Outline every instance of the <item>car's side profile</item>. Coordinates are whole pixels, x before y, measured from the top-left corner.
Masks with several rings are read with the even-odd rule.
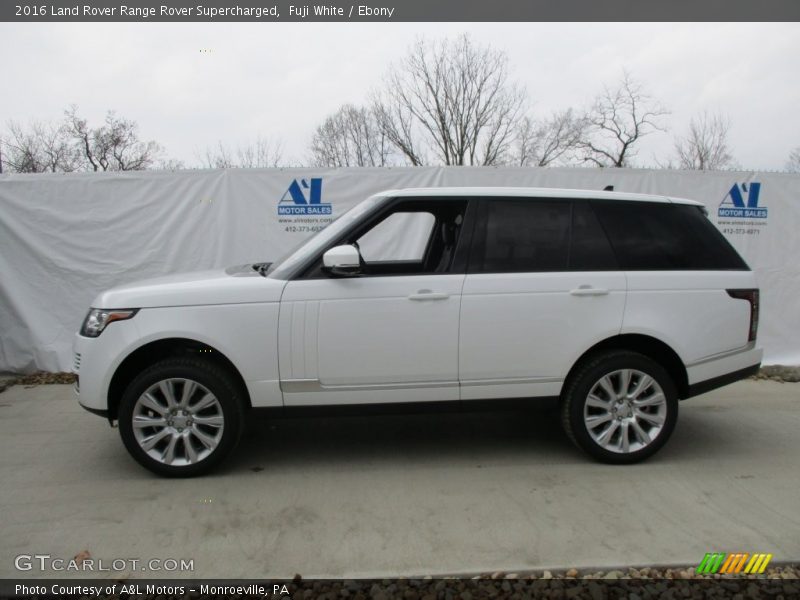
[[[688,200],[609,192],[507,188],[439,188],[382,192],[362,202],[280,261],[151,280],[109,290],[97,297],[75,342],[75,370],[79,377],[79,399],[84,408],[118,422],[123,441],[136,460],[157,473],[180,476],[198,474],[216,465],[236,444],[249,409],[345,405],[517,399],[560,398],[564,429],[579,447],[604,462],[629,463],[649,457],[665,443],[676,424],[678,401],[744,377],[758,370],[763,352],[756,346],[758,291],[753,273],[705,215],[701,204]]]

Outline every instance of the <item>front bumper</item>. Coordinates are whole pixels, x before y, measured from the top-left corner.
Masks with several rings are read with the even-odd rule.
[[[97,338],[91,338],[75,334],[73,341],[73,372],[78,377],[74,390],[77,399],[81,406],[93,413],[104,415],[108,410],[108,393],[111,379],[132,340],[136,338],[136,331],[131,320],[114,323],[110,326]]]

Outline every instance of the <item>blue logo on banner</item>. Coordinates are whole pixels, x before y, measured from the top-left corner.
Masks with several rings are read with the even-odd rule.
[[[332,204],[322,202],[322,178],[310,178],[309,180],[303,179],[293,181],[280,200],[278,207],[278,215],[288,216],[303,215],[332,215]]]
[[[759,206],[759,198],[761,186],[760,182],[752,182],[750,183],[734,184],[719,206],[718,213],[718,217],[731,218],[767,218],[768,208]]]

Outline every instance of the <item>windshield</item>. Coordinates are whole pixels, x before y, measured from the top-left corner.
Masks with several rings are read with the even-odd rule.
[[[274,262],[267,272],[268,277],[278,279],[285,279],[296,266],[304,262],[320,251],[354,222],[373,209],[383,200],[386,196],[372,196],[353,207],[310,238],[304,240],[278,260]]]

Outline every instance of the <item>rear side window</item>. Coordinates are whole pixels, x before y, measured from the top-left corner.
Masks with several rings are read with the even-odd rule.
[[[592,205],[612,245],[620,266],[623,270],[748,270],[747,265],[724,237],[696,206],[664,203],[593,201]]]
[[[569,260],[569,270],[574,271],[611,271],[619,269],[613,250],[603,229],[595,213],[586,201],[576,201],[573,205],[573,210],[571,240]]]
[[[562,201],[501,200],[493,199],[486,202],[482,221],[483,235],[478,234],[479,241],[470,260],[470,272],[484,273],[562,271],[567,269],[571,212],[570,202]]]

